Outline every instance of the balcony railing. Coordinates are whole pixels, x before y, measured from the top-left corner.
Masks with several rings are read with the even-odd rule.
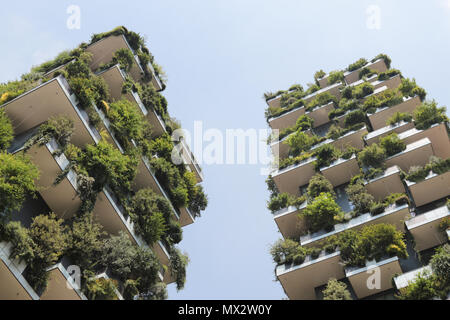
[[[296,124],[297,119],[301,116],[305,114],[306,110],[304,106],[300,106],[278,116],[270,118],[268,121],[269,126],[274,130],[277,129],[281,131],[282,130],[286,128],[291,127]]]
[[[386,126],[368,133],[364,138],[364,139],[368,145],[370,145],[374,143],[378,143],[380,139],[392,133],[396,133],[399,134],[406,131],[411,129],[415,127],[413,122],[408,122],[402,121],[393,125]]]
[[[385,72],[387,69],[386,65],[383,59],[379,59],[373,62],[370,62],[363,67],[356,70],[350,72],[348,71],[344,73],[345,80],[347,84],[351,84],[359,80],[359,75],[360,71],[364,68],[369,68],[375,70],[379,72]]]
[[[414,282],[419,274],[427,274],[431,275],[432,271],[431,266],[424,266],[424,267],[405,273],[398,276],[394,278],[394,281],[396,289],[400,289],[408,287],[412,282]]]
[[[439,225],[443,219],[450,216],[450,211],[446,205],[416,216],[405,222],[407,228],[414,238],[415,242],[415,249],[418,251],[422,251],[444,243],[448,241],[446,233],[439,229]]]

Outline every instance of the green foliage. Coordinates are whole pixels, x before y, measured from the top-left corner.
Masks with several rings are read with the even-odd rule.
[[[170,219],[171,211],[170,203],[163,197],[157,195],[150,189],[142,189],[131,199],[130,210],[130,215],[135,225],[136,231],[141,234],[149,245],[151,245],[158,241],[163,237],[167,230],[166,221]]]
[[[366,167],[371,167],[378,168],[382,166],[384,161],[386,157],[386,153],[385,149],[381,147],[376,144],[373,144],[365,148],[358,154],[358,158],[362,165]]]
[[[389,157],[401,152],[406,149],[406,144],[401,140],[400,139],[396,133],[391,133],[391,134],[380,139],[380,145],[386,152],[386,156]]]
[[[328,84],[330,85],[334,84],[338,82],[343,82],[344,80],[344,72],[342,71],[333,71],[329,73],[328,80]]]
[[[331,163],[339,158],[341,154],[340,152],[334,145],[330,144],[324,144],[315,150],[315,154],[317,158],[316,163],[316,169],[329,166]]]
[[[437,104],[434,100],[431,102],[425,102],[414,111],[414,117],[416,128],[422,130],[428,129],[430,127],[434,124],[443,122],[447,122],[449,121],[446,115],[446,107],[437,108]]]
[[[61,116],[55,116],[51,117],[43,124],[39,128],[38,132],[26,143],[25,150],[26,150],[35,144],[42,146],[54,139],[58,144],[62,148],[56,153],[60,153],[64,151],[69,143],[72,136],[74,132],[74,124],[73,120],[63,115]]]
[[[416,95],[420,97],[421,101],[425,101],[424,100],[426,96],[426,91],[422,88],[417,85],[415,79],[411,80],[407,78],[403,78],[401,84],[398,89],[403,95],[405,97],[412,97],[416,96]]]
[[[337,104],[337,98],[328,92],[324,92],[319,94],[307,105],[306,110],[306,111],[310,111],[319,106],[322,106],[327,104],[331,102],[335,102],[333,103]]]
[[[39,66],[33,68],[31,72],[41,73],[45,74],[56,68],[65,64],[78,57],[79,57],[82,52],[82,50],[77,48],[71,51],[64,51],[58,54],[58,56],[54,59],[50,61],[44,63]]]
[[[378,78],[379,81],[384,81],[389,79],[397,75],[402,75],[400,70],[396,69],[390,69],[384,72],[379,73]]]
[[[73,263],[79,266],[84,270],[93,270],[95,267],[95,262],[101,254],[103,246],[103,237],[107,234],[102,230],[102,226],[94,220],[92,214],[83,214],[85,215],[75,217],[68,229],[67,238],[68,245],[67,248],[67,255]]]
[[[10,144],[14,137],[13,127],[9,118],[4,111],[5,110],[0,110],[0,151],[3,151],[7,149],[10,145]]]
[[[328,139],[336,140],[340,137],[345,134],[345,129],[344,129],[339,126],[335,124],[332,124],[328,130],[326,137]]]
[[[154,110],[157,114],[161,116],[164,121],[168,121],[169,117],[167,109],[168,103],[164,96],[157,92],[152,85],[142,85],[142,89],[139,93],[143,104],[149,110]]]
[[[374,75],[379,73],[377,71],[367,67],[363,67],[359,73],[359,79],[365,78],[363,77],[369,78]]]
[[[433,277],[429,277],[431,276],[425,272],[424,272],[417,275],[415,279],[406,287],[399,290],[400,294],[396,296],[402,300],[429,300],[435,297],[437,293],[434,287],[434,282]]]
[[[357,99],[361,99],[374,92],[374,86],[367,82],[365,82],[355,87],[353,87],[353,92],[352,96]]]
[[[347,289],[347,285],[345,283],[335,280],[337,279],[331,278],[328,282],[326,288],[322,291],[324,300],[352,300],[350,293]]]
[[[295,125],[291,127],[285,129],[280,132],[279,135],[278,139],[280,140],[292,133],[298,131],[304,131],[312,128],[314,123],[314,120],[306,115],[301,115],[297,120]]]
[[[361,110],[356,110],[347,114],[344,119],[344,126],[347,128],[354,126],[358,124],[365,123],[366,119],[365,113]]]
[[[335,193],[333,189],[333,186],[330,181],[325,178],[322,174],[316,174],[310,179],[309,184],[307,190],[308,199],[311,201],[312,200],[319,196],[321,193],[325,193],[330,194],[334,197],[336,197]]]
[[[398,104],[403,102],[403,97],[399,94],[397,90],[388,89],[378,94],[368,97],[364,102],[362,108],[365,112],[374,113],[378,108],[385,107],[390,107]]]
[[[282,193],[271,197],[270,200],[267,205],[268,209],[273,213],[274,213],[282,209],[287,208],[290,206],[295,206],[299,207],[306,199],[304,196],[300,197],[295,197],[287,193]]]
[[[171,274],[175,277],[175,281],[177,286],[177,290],[182,290],[184,287],[186,280],[186,268],[189,262],[189,259],[187,255],[182,253],[181,252],[178,248],[173,248],[170,255],[170,266]]]
[[[314,79],[317,80],[323,78],[326,74],[322,69],[318,71],[314,74]]]
[[[302,131],[298,131],[288,137],[283,143],[287,144],[290,148],[289,150],[289,154],[293,156],[296,156],[300,154],[305,151],[309,150],[313,145],[318,143],[321,139],[318,136],[314,135],[312,136]]]
[[[374,197],[369,193],[366,190],[362,181],[363,180],[358,180],[354,183],[349,185],[346,189],[347,194],[354,207],[355,212],[359,214],[363,214],[369,212],[371,208],[375,201]]]
[[[97,145],[87,145],[85,151],[82,155],[80,161],[81,167],[85,169],[88,174],[95,179],[94,190],[101,191],[106,185],[110,186],[121,195],[131,190],[131,184],[136,175],[137,171],[138,160],[132,156],[125,155],[121,154],[119,150],[115,149],[112,145],[101,140]]]
[[[368,63],[366,59],[362,58],[353,63],[348,66],[347,71],[351,72],[363,67]]]
[[[22,154],[12,155],[4,152],[0,152],[0,213],[10,213],[17,210],[20,210],[23,202],[27,196],[37,191],[35,180],[39,178],[39,172],[36,166],[32,164],[29,158]]]
[[[112,61],[116,64],[119,64],[121,68],[127,72],[129,72],[131,69],[133,65],[135,60],[134,59],[133,53],[128,49],[123,48],[121,49],[120,49],[114,53]]]
[[[115,291],[118,287],[118,283],[116,280],[112,279],[100,278],[95,279],[91,279],[87,282],[86,286],[87,290],[87,296],[89,300],[119,300]]]
[[[332,194],[328,193],[322,193],[314,199],[306,208],[303,213],[306,220],[305,219],[309,231],[313,233],[323,229],[329,230],[333,227],[336,222],[340,222],[344,215],[344,213],[337,203],[336,203]]]
[[[414,166],[410,168],[408,173],[404,179],[415,182],[419,182],[425,179],[431,171],[437,174],[442,174],[450,170],[450,159],[445,160],[435,157],[430,157],[430,162],[422,167],[418,166]]]
[[[408,113],[395,112],[388,120],[387,119],[386,125],[394,125],[403,121],[407,122],[411,122],[412,120],[412,115]]]
[[[433,272],[441,282],[447,285],[450,285],[450,244],[446,244],[438,249],[431,259],[430,262]]]
[[[279,240],[271,247],[270,252],[274,261],[278,265],[288,263],[292,263],[299,264],[303,263],[307,253],[307,250],[299,245],[296,241],[289,239],[284,240]]]
[[[20,261],[24,261],[28,264],[32,262],[34,258],[34,243],[29,234],[27,229],[22,226],[20,222],[14,221],[3,226],[0,222],[0,242],[5,241],[11,243],[12,247],[11,249],[10,258],[14,259],[18,259]]]

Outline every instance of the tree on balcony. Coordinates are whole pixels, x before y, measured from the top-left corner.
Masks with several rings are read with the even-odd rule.
[[[4,110],[0,110],[0,151],[3,151],[7,149],[10,145],[10,144],[14,137],[13,128],[11,122],[9,118],[5,113]]]
[[[335,280],[337,279],[331,278],[328,282],[326,288],[322,291],[324,300],[352,300],[350,292],[347,290],[347,286],[345,283]]]
[[[429,101],[425,102],[417,108],[414,112],[414,117],[416,128],[423,130],[427,129],[434,124],[444,122],[450,121],[446,115],[446,107],[438,108],[436,101],[432,100],[434,101],[429,102]]]

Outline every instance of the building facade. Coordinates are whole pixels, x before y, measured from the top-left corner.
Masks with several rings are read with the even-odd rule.
[[[435,270],[427,264],[435,253],[447,250],[450,219],[449,203],[450,189],[450,146],[448,122],[444,108],[438,107],[435,101],[426,100],[426,91],[417,85],[414,79],[405,78],[400,71],[391,67],[391,59],[384,53],[369,61],[361,59],[343,69],[327,73],[321,70],[314,75],[315,83],[305,89],[300,85],[293,85],[289,90],[264,94],[267,103],[266,118],[273,133],[268,142],[273,151],[276,167],[267,180],[270,197],[268,206],[283,238],[273,245],[271,252],[276,266],[275,275],[289,299],[330,299],[328,287],[330,279],[337,279],[353,299],[384,299],[405,298],[421,271],[427,270],[425,278],[436,287],[436,298],[445,298],[449,291],[448,281],[432,275]]]
[[[19,80],[0,85],[0,131],[4,136],[0,145],[2,160],[2,196],[0,227],[0,299],[163,299],[167,297],[166,285],[174,282],[179,290],[184,286],[188,257],[176,247],[182,239],[182,228],[193,223],[207,207],[207,198],[201,185],[203,174],[188,146],[178,134],[175,140],[171,134],[181,127],[168,113],[167,102],[161,92],[165,88],[163,72],[148,49],[142,36],[123,27],[119,27],[109,32],[94,35],[89,43],[84,43],[74,50],[61,53],[56,59],[35,68]],[[31,173],[24,175],[24,167]]]

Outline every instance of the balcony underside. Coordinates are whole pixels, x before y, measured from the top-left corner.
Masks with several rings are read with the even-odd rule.
[[[310,179],[316,174],[314,163],[314,159],[308,159],[308,161],[297,165],[282,169],[273,175],[273,179],[280,193],[286,192],[293,195],[299,195],[299,187],[308,184]]]
[[[433,148],[431,142],[428,138],[425,138],[408,145],[404,151],[400,153],[390,157],[385,161],[385,165],[388,167],[396,165],[406,172],[410,170],[408,169],[413,166],[422,166],[428,163],[430,156],[434,155]]]
[[[314,124],[313,127],[316,128],[330,122],[329,116],[328,115],[334,108],[334,102],[332,102],[325,105],[318,107],[310,112],[306,112],[305,115],[306,115],[314,120]]]
[[[323,168],[320,169],[321,173],[332,183],[333,187],[336,187],[348,182],[352,179],[351,178],[359,173],[359,168],[358,163],[355,156],[354,156],[348,160],[340,159],[329,167]]]
[[[298,118],[303,115],[305,114],[305,108],[303,107],[299,107],[279,116],[269,119],[269,125],[273,131],[274,130],[277,129],[281,131],[282,130],[286,128],[291,127],[295,125]]]
[[[1,287],[0,294],[0,300],[32,300],[32,297],[22,285],[10,269],[5,261],[0,257],[0,283]]]
[[[366,190],[373,196],[374,196],[376,201],[381,201],[391,194],[398,193],[405,193],[405,188],[403,183],[400,177],[400,172],[399,168],[394,166],[387,169],[383,176],[374,179],[365,184]]]
[[[305,262],[301,265],[290,268],[286,270],[284,265],[277,268],[277,277],[282,285],[287,296],[292,300],[316,300],[315,288],[327,283],[330,277],[331,278],[341,279],[345,277],[344,269],[340,262],[340,253],[338,252],[329,255],[323,256],[313,261]]]
[[[375,70],[379,72],[385,72],[387,69],[386,65],[383,59],[379,59],[373,63],[369,63],[365,66],[363,68],[366,67]],[[354,71],[345,74],[345,80],[347,84],[351,84],[359,80],[359,72],[363,69],[361,68]]]
[[[60,268],[56,267],[48,272],[49,274],[49,278],[47,287],[45,291],[41,296],[41,300],[84,300],[77,292],[73,287],[71,283],[66,276],[65,276]]]
[[[418,251],[422,251],[439,245],[447,242],[448,241],[446,233],[439,229],[439,225],[443,219],[450,216],[450,210],[445,206],[443,206],[412,218],[405,223],[407,228],[414,238],[415,244],[415,249]]]
[[[278,212],[274,217],[274,219],[281,233],[285,239],[295,239],[299,238],[302,233],[306,231],[305,225],[303,220],[299,216],[304,208],[306,207],[306,201],[300,208],[292,207],[286,208]]]
[[[358,149],[362,149],[364,147],[364,143],[363,136],[368,132],[366,127],[364,127],[359,130],[355,131],[354,131],[343,136],[332,142],[333,145],[337,148],[343,150],[350,146]]]
[[[414,184],[410,184],[408,187],[414,201],[415,205],[419,207],[426,204],[445,197],[450,195],[450,171],[440,175],[437,175]]]
[[[415,127],[413,122],[402,122],[400,123],[395,125],[389,126],[384,127],[375,131],[370,132],[365,138],[366,144],[370,145],[374,143],[379,143],[379,140],[384,137],[394,132],[398,134],[409,130]]]
[[[12,122],[15,134],[18,135],[38,126],[46,121],[53,116],[66,116],[74,121],[74,133],[70,141],[75,145],[81,147],[87,144],[95,142],[93,137],[87,128],[87,124],[74,107],[70,98],[60,82],[59,78],[55,78],[42,85],[22,95],[6,104],[2,107]]]
[[[356,295],[360,299],[379,293],[392,288],[392,277],[396,274],[401,274],[402,270],[400,266],[398,258],[394,257],[371,265],[368,267],[358,269],[350,271],[346,270],[346,275],[349,280]],[[379,282],[375,279],[379,277]],[[376,267],[380,269],[374,270]]]

